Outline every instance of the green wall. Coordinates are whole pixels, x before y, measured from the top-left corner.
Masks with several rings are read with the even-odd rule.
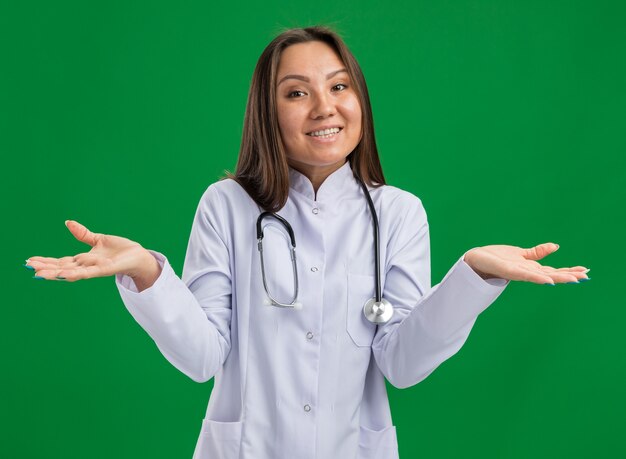
[[[0,173],[3,256],[0,268],[2,276],[0,458],[191,458],[212,384],[195,384],[171,366],[125,310],[111,277],[69,284],[33,280],[21,264],[32,255],[63,256],[87,250],[64,228],[64,219],[76,219],[95,231],[126,236],[166,254],[180,275],[195,206],[206,187],[235,166],[249,81],[259,53],[281,28],[321,23],[336,26],[359,60],[369,83],[382,161],[388,182],[419,195],[427,210],[431,229],[433,282],[437,283],[465,249],[491,243],[527,247],[551,240],[562,247],[545,261],[551,266],[587,265],[592,281],[578,285],[549,286],[514,283],[480,318],[462,350],[419,385],[401,391],[389,387],[402,458],[485,458],[624,457],[626,360],[624,338],[626,311],[619,267],[624,259],[626,135],[626,4],[622,1],[487,1],[339,2],[324,1],[277,4],[224,2],[43,2],[3,2],[0,11]]]

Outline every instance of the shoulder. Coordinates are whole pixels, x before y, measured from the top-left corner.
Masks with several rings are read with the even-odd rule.
[[[423,224],[427,222],[427,215],[422,200],[417,196],[410,192],[391,185],[384,185],[380,187],[370,189],[370,192],[381,214],[385,214],[388,219],[399,221],[403,221],[409,219],[415,223],[419,222]]]
[[[200,207],[222,213],[226,213],[230,210],[247,208],[249,206],[256,208],[256,204],[239,184],[234,179],[226,178],[210,184],[203,194],[200,200]]]
[[[393,186],[386,185],[371,191],[373,199],[376,192],[379,196],[376,206],[379,214],[379,221],[387,236],[387,247],[388,253],[393,254],[401,252],[413,242],[420,244],[424,244],[424,236],[428,240],[429,228],[427,215],[421,199],[412,193]]]
[[[226,245],[230,246],[237,229],[246,228],[251,228],[249,220],[258,214],[258,207],[241,186],[234,179],[224,179],[209,185],[201,196],[197,209],[194,223],[207,231],[214,231]]]
[[[213,183],[204,191],[197,207],[196,217],[216,228],[225,239],[232,229],[233,225],[237,223],[243,224],[249,216],[258,214],[258,206],[235,180],[227,178]]]

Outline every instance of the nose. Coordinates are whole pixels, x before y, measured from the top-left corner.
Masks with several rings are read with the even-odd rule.
[[[335,115],[336,109],[332,96],[323,92],[320,92],[315,96],[313,105],[311,111],[311,117],[314,119],[320,119]]]

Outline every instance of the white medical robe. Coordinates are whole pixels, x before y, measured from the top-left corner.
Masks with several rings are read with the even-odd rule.
[[[181,281],[162,254],[151,251],[164,268],[153,286],[139,293],[130,277],[118,275],[115,280],[126,308],[154,340],[163,355],[177,368],[196,382],[216,378],[193,458],[201,459],[330,459],[397,459],[398,448],[385,385],[385,377],[394,387],[407,388],[426,378],[438,365],[457,352],[465,342],[478,315],[494,301],[509,282],[502,279],[483,280],[460,257],[440,283],[431,289],[428,217],[418,197],[389,185],[369,189],[380,221],[380,248],[383,296],[395,306],[395,314],[387,324],[376,326],[364,319],[363,304],[374,295],[375,282],[372,218],[364,195],[347,162],[324,181],[315,195],[311,182],[302,174],[290,168],[289,200],[278,213],[290,222],[296,236],[300,310],[270,306],[263,288],[255,225],[261,210],[236,182],[227,178],[210,186],[201,198],[193,223]],[[272,218],[264,219],[264,250],[268,287],[278,301],[290,302],[293,292],[293,276],[286,230]]]

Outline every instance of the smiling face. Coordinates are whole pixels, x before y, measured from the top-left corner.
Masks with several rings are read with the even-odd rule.
[[[347,157],[359,143],[361,136],[361,108],[348,74],[342,61],[330,46],[320,40],[292,45],[283,50],[277,72],[276,102],[279,126],[289,165],[306,175],[312,182],[316,189],[326,177],[343,165]]]

